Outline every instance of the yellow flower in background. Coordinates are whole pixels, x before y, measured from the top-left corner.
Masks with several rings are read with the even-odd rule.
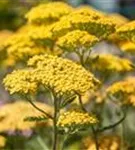
[[[29,37],[24,34],[16,34],[14,35],[7,40],[4,45],[5,49],[7,50],[7,54],[10,56],[13,56],[15,58],[21,60],[19,59],[24,59],[25,57],[27,58],[36,54],[40,54],[42,50],[43,49],[38,48],[33,41],[31,41]]]
[[[128,41],[124,41],[119,43],[119,47],[120,47],[122,51],[129,53],[135,53],[135,43]]]
[[[119,150],[120,148],[121,142],[122,142],[120,137],[117,135],[100,135],[98,141],[99,146],[99,150]],[[93,138],[87,137],[88,138],[84,138],[83,141],[84,148],[88,150],[96,150],[95,142]],[[125,146],[126,148],[126,144],[124,144]]]
[[[51,47],[51,43],[48,43],[48,41],[45,43],[41,43],[41,41],[35,41],[32,39],[31,38],[33,37],[30,37],[32,33],[34,35],[35,31],[36,33],[37,28],[34,28],[34,27],[28,31],[29,27],[27,28],[26,26],[26,29],[22,29],[22,31],[19,31],[13,34],[14,35],[7,39],[3,45],[6,52],[7,50],[7,60],[10,56],[11,59],[11,57],[15,59],[14,61],[16,62],[20,61],[27,61],[28,59],[29,58],[35,55],[47,53],[47,54],[51,54],[55,55],[59,54],[59,50],[57,54],[57,51],[50,48]],[[42,29],[41,32],[42,34]]]
[[[125,24],[129,22],[129,19],[122,15],[117,13],[110,13],[112,14],[108,14],[107,17],[111,19],[114,19],[112,20],[116,23],[117,27],[119,26],[120,28],[120,26]]]
[[[98,19],[105,16],[105,15],[107,15],[102,12],[98,10],[94,9],[94,8],[87,5],[83,5],[79,7],[77,7],[74,11],[74,13],[79,14],[85,15],[93,17],[93,19]]]
[[[40,125],[40,123],[35,121],[32,122],[26,121],[23,120],[27,117],[37,117],[42,116],[44,115],[33,107],[27,102],[22,101],[18,101],[13,103],[7,104],[5,104],[5,105],[1,107],[0,116],[1,119],[0,124],[0,132],[13,131],[24,130],[28,130],[36,127]],[[47,113],[52,114],[53,110],[49,105],[44,104],[40,102],[34,102],[36,106],[37,106],[43,110],[45,110]],[[50,121],[48,119],[48,123],[47,121],[45,122],[41,121],[41,125],[48,126]]]
[[[31,70],[26,70],[22,69],[24,70],[18,70],[14,71],[10,74],[9,74],[5,77],[3,81],[5,88],[5,89],[10,91],[10,94],[18,93],[22,94],[26,94],[36,92],[37,88],[37,83],[31,80],[31,77],[33,74]]]
[[[114,83],[107,89],[107,91],[109,94],[113,94],[121,92],[123,94],[134,94],[135,92],[135,78],[133,77],[132,77],[125,79],[125,80]]]
[[[108,86],[107,93],[107,94],[113,96],[117,99],[123,102],[121,103],[123,104],[135,106],[135,98],[134,100],[135,96],[135,78],[133,77],[128,77],[130,78],[126,78],[125,80],[114,83],[109,87]]]
[[[102,54],[98,55],[92,56],[92,63],[90,64],[92,68],[92,69],[97,70],[102,72],[106,71],[115,72],[121,72],[132,71],[134,69],[133,65],[131,61],[125,58],[120,58],[120,57],[109,54]]]
[[[51,30],[53,26],[53,24],[51,25],[46,26],[42,25],[37,28],[36,27],[33,31],[32,29],[31,32],[30,31],[29,35],[32,39],[33,40],[45,40],[43,41],[52,40],[53,41],[54,40],[52,34]]]
[[[61,39],[60,37],[56,43],[58,46],[64,50],[69,51],[75,51],[75,52],[79,50],[80,49],[86,50],[90,50],[90,48],[96,44],[99,40],[94,36],[89,34],[88,32],[79,30],[76,30],[72,31],[68,33],[64,36],[61,37]]]
[[[60,131],[61,130],[62,130],[69,133],[71,132],[75,132],[81,129],[86,129],[86,127],[90,127],[90,125],[94,125],[98,123],[98,119],[93,115],[89,115],[89,114],[85,112],[81,112],[72,110],[73,111],[68,111],[60,115],[58,119],[57,125]]]
[[[4,147],[6,143],[6,138],[2,136],[0,136],[0,148]]]
[[[61,17],[70,13],[73,11],[73,8],[67,4],[62,2],[53,2],[45,4],[40,4],[40,5],[33,8],[27,13],[25,17],[27,18],[29,23],[40,24],[50,24],[59,20]]]
[[[3,65],[4,67],[3,62],[4,60],[7,56],[7,52],[4,48],[4,47],[3,43],[6,42],[4,41],[11,37],[13,33],[11,31],[5,30],[1,30],[0,33],[0,62],[1,66],[0,64],[1,67]]]
[[[6,30],[1,30],[0,33],[0,50],[3,45],[3,41],[4,43],[6,39],[7,40],[11,35],[12,37],[13,32]]]
[[[123,39],[130,40],[131,42],[135,42],[135,21],[130,21],[132,22],[127,23],[124,25],[118,28],[117,31],[116,31],[119,36]]]
[[[118,28],[125,24],[129,22],[129,19],[124,16],[121,15],[117,13],[111,13],[113,14],[108,14],[105,16],[111,19],[115,22],[116,26],[116,28]],[[114,33],[110,35],[109,34],[108,40],[113,43],[119,46],[119,43],[123,42],[123,41],[116,32]]]
[[[46,55],[39,55],[41,56],[36,56],[32,58],[28,61],[28,65],[33,67],[34,68],[35,68],[32,75],[33,81],[36,81],[45,86],[47,86],[54,90],[54,92],[58,94],[58,95],[71,94],[75,92],[79,93],[77,94],[82,94],[89,90],[92,91],[96,89],[99,85],[99,81],[95,78],[93,74],[84,69],[82,66],[75,63],[70,60],[61,58],[56,56]]]
[[[60,21],[55,24],[52,30],[54,36],[59,37],[64,35],[70,31],[79,29],[80,30],[86,31],[96,36],[101,39],[107,38],[106,37],[114,32],[115,32],[115,24],[112,20],[107,18],[108,17],[102,17],[98,19],[93,19],[93,17],[92,16],[84,15],[79,13],[73,12],[68,15],[61,18]]]

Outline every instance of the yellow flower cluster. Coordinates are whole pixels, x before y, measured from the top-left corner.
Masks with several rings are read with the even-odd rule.
[[[10,92],[10,94],[18,93],[22,94],[26,93],[24,94],[36,92],[37,88],[37,83],[31,80],[31,78],[32,74],[33,76],[32,71],[28,70],[24,70],[24,69],[22,70],[18,70],[14,71],[10,74],[9,74],[4,78],[3,82],[6,89],[7,90],[11,91]]]
[[[15,64],[15,62],[20,62],[27,61],[28,58],[35,55],[47,53],[47,54],[58,55],[62,52],[62,51],[54,49],[51,48],[52,44],[53,44],[50,39],[51,39],[50,34],[48,31],[48,35],[46,31],[48,29],[47,27],[45,28],[42,26],[38,28],[38,27],[31,25],[25,25],[16,32],[4,42],[3,46],[5,50],[4,52],[7,52],[7,60],[6,64],[9,60],[14,60],[14,63],[12,64]],[[44,36],[44,39],[46,39],[46,43],[45,40],[43,43],[40,39],[40,37],[42,34],[47,36]],[[39,38],[39,40],[35,41],[34,38],[35,38],[37,37]],[[42,28],[46,30],[42,30]],[[38,33],[36,32],[39,31]]]
[[[116,26],[116,28],[118,28],[125,24],[129,22],[129,20],[125,17],[121,15],[116,13],[113,13],[106,16],[111,19],[115,22]],[[115,32],[113,34],[109,35],[108,40],[111,42],[117,44],[115,45],[119,45],[119,44],[122,40],[119,35]]]
[[[71,110],[73,111],[68,111],[60,115],[58,119],[57,125],[60,130],[64,130],[66,132],[71,131],[78,130],[85,127],[90,127],[88,126],[93,125],[97,123],[98,123],[98,121],[96,117],[92,115],[90,115],[87,113],[76,111]]]
[[[3,44],[5,41],[6,40],[11,37],[13,33],[10,31],[6,30],[2,30],[1,32],[0,30],[0,66],[3,65],[4,62],[3,62],[7,56],[7,53],[5,49],[4,50],[4,45]]]
[[[135,92],[135,78],[133,77],[129,78],[128,78],[122,81],[117,82],[111,85],[107,90],[108,93],[113,94],[120,92],[124,94],[134,94]]]
[[[98,142],[99,146],[99,150],[119,150],[120,148],[121,141],[119,136],[115,135],[101,135],[99,138]],[[90,150],[96,150],[95,142],[94,139],[89,137],[90,138],[85,138],[83,142],[84,144],[85,149]]]
[[[112,20],[116,23],[117,27],[121,27],[120,26],[125,24],[128,23],[129,19],[128,19],[125,17],[117,13],[113,13],[108,15],[107,15],[110,19],[114,19]]]
[[[30,32],[29,35],[32,39],[33,40],[43,41],[45,46],[46,44],[47,46],[47,41],[46,43],[47,40],[51,42],[52,40],[52,43],[54,39],[53,38],[52,34],[51,29],[53,26],[53,24],[51,25],[46,26],[42,25],[35,29]]]
[[[10,37],[13,33],[10,31],[6,30],[2,30],[1,32],[0,30],[0,50],[3,46],[3,42]]]
[[[105,17],[105,14],[104,13],[97,10],[92,7],[85,5],[83,6],[81,6],[75,9],[74,12],[74,13],[84,15],[93,17],[93,19],[98,19],[102,17]]]
[[[0,136],[0,148],[4,147],[6,143],[6,138],[2,136]]]
[[[77,51],[79,49],[90,50],[91,47],[99,41],[98,38],[97,38],[94,36],[89,34],[88,32],[79,30],[76,30],[72,31],[68,33],[64,36],[60,37],[56,43],[58,46],[65,50],[70,51]]]
[[[75,63],[69,60],[61,58],[56,56],[46,55],[39,55],[41,56],[36,56],[30,59],[28,63],[29,66],[33,66],[35,68],[32,75],[33,81],[36,81],[43,85],[48,86],[55,91],[55,93],[62,95],[65,94],[72,93],[76,92],[80,94],[84,93],[89,90],[91,91],[95,90],[98,86],[99,85],[99,81],[93,76],[93,74],[84,69],[82,66]]]
[[[132,71],[133,69],[133,65],[131,61],[127,59],[123,58],[120,58],[116,56],[109,54],[99,54],[101,55],[96,55],[92,57],[93,61],[92,60],[91,66],[94,70],[103,71],[112,71],[112,72],[114,71],[119,72]]]
[[[70,13],[73,11],[73,8],[67,4],[62,2],[50,2],[52,3],[42,4],[33,8],[26,14],[26,18],[27,18],[29,23],[42,24],[42,23],[45,24],[49,24],[59,20],[61,17]]]
[[[29,58],[29,57],[34,55],[43,53],[45,51],[42,47],[38,47],[29,37],[24,34],[18,34],[20,33],[16,34],[9,38],[6,42],[4,46],[6,47],[8,55],[11,56],[12,56],[16,59],[18,59],[21,60],[19,59]]]
[[[135,43],[127,41],[123,41],[125,42],[121,42],[119,43],[119,47],[120,47],[122,51],[129,53],[135,53]]]
[[[33,107],[27,102],[22,101],[18,101],[13,103],[7,104],[5,104],[5,105],[1,107],[0,116],[1,119],[0,124],[0,132],[12,131],[21,130],[28,130],[33,128],[37,126],[44,125],[45,126],[49,125],[49,121],[51,123],[48,119],[48,122],[43,122],[42,120],[41,124],[39,122],[33,121],[34,122],[25,121],[23,120],[27,117],[37,117],[42,116],[44,115]],[[49,106],[45,104],[38,102],[34,102],[36,106],[46,111],[47,113],[52,114],[53,109]]]
[[[132,41],[133,42],[135,42],[135,21],[132,21],[124,25],[117,29],[117,34],[120,35],[121,38]]]
[[[77,29],[89,32],[89,33],[94,35],[98,37],[99,38],[106,38],[107,36],[115,31],[115,24],[112,20],[107,18],[107,17],[94,18],[93,16],[84,15],[79,13],[73,12],[68,15],[61,18],[60,21],[55,24],[52,30],[54,36],[59,37],[66,34],[68,32],[73,30],[77,30]]]
[[[107,89],[107,93],[110,95],[112,95],[119,98],[119,94],[120,94],[123,104],[127,104],[135,106],[135,98],[134,100],[135,94],[135,78],[133,77],[129,77],[131,78],[128,78],[122,81],[117,82],[113,84]]]

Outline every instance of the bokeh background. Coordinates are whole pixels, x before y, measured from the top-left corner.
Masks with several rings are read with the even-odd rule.
[[[23,17],[26,12],[33,6],[38,4],[39,3],[45,3],[49,1],[50,0],[0,0],[0,30],[5,29],[15,30],[25,22],[24,18]],[[135,18],[135,0],[67,0],[66,2],[74,6],[78,6],[84,4],[88,4],[98,9],[108,13],[112,13],[114,12],[119,13],[123,15],[132,20],[133,19]]]

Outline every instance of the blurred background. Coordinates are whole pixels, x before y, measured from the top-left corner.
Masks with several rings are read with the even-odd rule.
[[[39,3],[44,3],[50,1],[48,0],[0,0],[0,30],[5,29],[9,29],[14,30],[16,29],[24,23],[25,21],[23,17],[26,12],[33,6],[38,4]],[[88,4],[100,10],[105,12],[112,13],[114,12],[119,13],[125,16],[130,19],[134,19],[135,17],[135,0],[67,0],[66,2],[74,6],[78,6],[82,4]]]

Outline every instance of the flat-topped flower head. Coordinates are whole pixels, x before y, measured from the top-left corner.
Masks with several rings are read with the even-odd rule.
[[[54,43],[55,41],[53,40],[55,40],[52,34],[51,30],[54,24],[46,26],[43,26],[45,25],[40,26],[37,28],[36,28],[29,33],[30,38],[35,41],[38,45],[38,43],[41,45],[51,47]]]
[[[47,37],[46,38],[46,42],[47,40],[46,44],[45,41],[42,45],[42,42],[34,41],[30,35],[33,33],[35,36],[39,36],[37,32],[36,35],[35,35],[35,32],[37,31],[37,28],[33,28],[35,29],[30,30],[27,34],[25,33],[27,30],[22,33],[21,31],[16,33],[12,36],[6,41],[5,40],[4,46],[7,52],[7,55],[13,58],[13,56],[16,62],[27,61],[28,59],[29,58],[35,55],[47,53],[48,54],[55,54],[53,55],[57,54],[50,48],[51,46],[51,41],[49,44]]]
[[[59,20],[61,17],[70,13],[73,11],[73,8],[67,4],[63,2],[53,2],[45,4],[40,4],[40,5],[33,8],[27,13],[25,17],[27,18],[29,23],[40,24],[50,24]]]
[[[122,41],[124,42],[120,42],[119,45],[120,49],[125,52],[128,53],[134,54],[135,52],[135,43],[128,41]]]
[[[9,74],[4,78],[3,83],[6,89],[7,90],[11,93],[10,94],[18,93],[23,94],[33,93],[36,92],[37,88],[37,83],[31,80],[32,72],[31,70],[27,70],[23,69],[24,70],[18,70],[14,71],[10,74]]]
[[[89,115],[89,114],[85,112],[81,112],[73,110],[72,111],[68,111],[60,115],[58,119],[57,125],[59,130],[61,130],[68,133],[73,133],[83,129],[84,130],[92,125],[94,125],[98,123],[98,119],[93,115]]]
[[[120,92],[123,94],[134,94],[135,92],[135,78],[133,77],[129,78],[128,78],[122,81],[117,82],[111,85],[107,90],[108,93],[112,94],[116,94]]]
[[[6,138],[4,136],[0,136],[0,148],[4,147],[6,144]]]
[[[109,54],[99,54],[101,55],[96,55],[92,57],[93,61],[92,60],[91,67],[95,70],[97,70],[102,72],[106,71],[115,72],[121,72],[132,71],[134,69],[133,66],[132,62],[129,60],[124,58],[120,58],[117,56],[116,56]]]
[[[54,36],[59,37],[64,35],[68,32],[73,30],[77,30],[77,29],[89,32],[89,33],[94,35],[101,39],[106,38],[107,36],[115,31],[115,24],[112,20],[105,17],[102,17],[98,19],[93,19],[93,17],[92,16],[84,15],[79,13],[75,13],[73,12],[68,15],[61,18],[60,21],[55,24],[52,30]]]
[[[120,26],[125,24],[129,22],[129,19],[124,16],[121,15],[117,13],[112,13],[106,16],[109,18],[114,20],[113,21],[116,23],[117,27],[121,27]]]
[[[84,6],[81,6],[75,9],[74,12],[74,13],[79,14],[90,16],[94,19],[96,19],[94,20],[101,18],[99,17],[103,17],[106,15],[102,12],[97,10],[92,7],[86,5],[82,5]]]
[[[1,107],[0,116],[2,118],[0,124],[0,132],[14,131],[18,131],[27,130],[34,128],[40,125],[41,125],[40,122],[32,121],[24,121],[25,118],[30,117],[37,117],[42,116],[44,115],[29,104],[29,102],[19,101],[16,102],[8,104],[5,104],[5,105]],[[53,111],[52,107],[50,107],[50,106],[40,102],[34,102],[36,106],[40,108],[41,109],[45,110],[47,113],[51,115]],[[45,126],[49,125],[49,119],[47,123],[47,121],[43,122],[42,120],[41,123],[44,123],[44,127]],[[45,116],[46,118],[48,117],[46,116]]]
[[[13,33],[10,31],[6,30],[2,30],[1,32],[0,30],[0,51],[3,46],[3,41],[4,43],[6,39],[7,40],[10,36],[12,36]]]
[[[120,137],[117,135],[100,135],[98,139],[99,150],[110,150],[108,149],[113,150],[119,150],[120,148],[121,142],[122,142]],[[88,137],[83,140],[84,146],[85,149],[88,150],[96,150],[95,142],[93,138]],[[127,148],[125,144],[124,142],[125,147]]]
[[[127,104],[135,106],[135,98],[134,100],[135,94],[135,78],[133,77],[132,77],[125,79],[125,80],[114,83],[109,87],[108,86],[107,93],[107,94],[113,96],[117,99],[123,102],[121,103],[123,104]]]
[[[133,42],[135,42],[135,21],[132,21],[122,26],[117,29],[117,34],[123,39],[129,40]]]
[[[76,30],[72,31],[68,33],[64,36],[60,37],[56,43],[58,46],[64,50],[69,51],[77,51],[78,49],[91,50],[89,49],[93,46],[99,41],[97,37],[94,36],[89,34],[88,32],[79,30]]]
[[[91,91],[95,90],[98,86],[99,85],[99,81],[93,76],[93,74],[84,69],[82,66],[75,63],[70,60],[64,59],[56,56],[46,55],[39,55],[41,56],[36,56],[32,58],[28,61],[28,65],[33,67],[34,69],[35,67],[34,72],[32,76],[33,78],[33,80],[37,80],[39,83],[45,85],[43,86],[48,86],[55,91],[58,95],[62,95],[67,93],[71,94],[70,93],[78,92],[76,93],[80,94],[84,93],[89,90]]]

